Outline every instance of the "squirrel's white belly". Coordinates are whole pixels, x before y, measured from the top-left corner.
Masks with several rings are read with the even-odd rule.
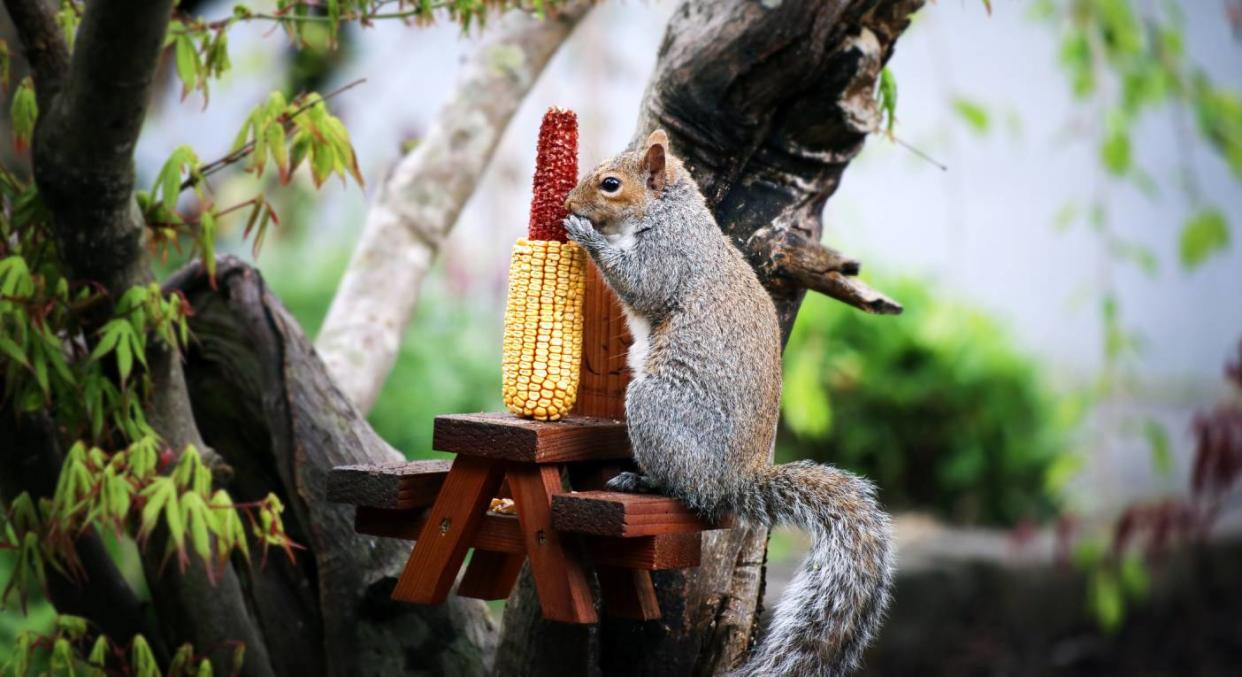
[[[627,307],[623,307],[632,341],[627,357],[627,365],[631,372],[631,378],[636,381],[641,379],[645,374],[645,365],[649,351],[650,325],[649,321],[635,313]]]

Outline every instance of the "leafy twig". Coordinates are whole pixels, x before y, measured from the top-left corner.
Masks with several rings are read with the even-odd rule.
[[[239,148],[219,158],[201,166],[199,173],[192,173],[180,184],[180,192],[195,187],[199,182],[231,165],[235,164],[246,158],[254,151],[255,141],[250,141]],[[286,123],[316,105],[325,102],[357,86],[366,82],[366,78],[360,78],[322,96],[315,98],[288,114]]]

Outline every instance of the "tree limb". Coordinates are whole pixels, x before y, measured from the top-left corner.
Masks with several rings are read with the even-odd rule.
[[[873,94],[878,77],[910,15],[922,5],[922,0],[900,0],[878,3],[860,0],[786,1],[768,10],[762,4],[717,0],[695,0],[675,14],[642,112],[636,142],[650,129],[662,125],[670,134],[673,151],[684,157],[716,213],[722,228],[751,260],[775,299],[783,330],[788,333],[802,297],[802,287],[780,279],[766,262],[767,254],[749,245],[757,230],[794,231],[810,242],[819,242],[824,204],[836,189],[847,165],[861,150],[867,135],[878,128],[879,115]]]
[[[429,268],[488,163],[508,123],[553,54],[593,4],[587,0],[573,0],[543,21],[521,11],[508,14],[466,61],[460,83],[414,150],[402,158],[377,191],[361,236],[315,344],[337,384],[362,412],[369,411],[391,369]]]
[[[35,93],[40,110],[50,110],[52,98],[59,90],[63,79],[68,70],[69,56],[62,32],[48,3],[42,0],[5,0],[6,8],[21,41],[24,55],[39,86]]]
[[[756,231],[751,237],[748,244],[752,259],[769,280],[769,287],[793,284],[822,293],[866,312],[878,314],[899,314],[902,310],[901,305],[852,276],[857,274],[860,266],[858,262],[806,236],[802,231],[789,228],[774,228],[769,226]]]
[[[152,279],[141,245],[145,230],[133,196],[133,152],[151,95],[157,64],[171,12],[172,0],[93,0],[87,3],[78,32],[69,70],[49,107],[42,107],[34,142],[34,174],[43,198],[53,213],[61,252],[74,277],[98,281],[116,297],[131,285]],[[36,79],[37,89],[45,86]]]

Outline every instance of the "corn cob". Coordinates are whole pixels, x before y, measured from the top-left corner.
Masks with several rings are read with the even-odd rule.
[[[502,374],[504,402],[512,413],[539,420],[558,420],[568,413],[576,400],[581,358],[585,256],[575,243],[566,242],[562,221],[566,215],[563,204],[576,179],[577,120],[572,111],[553,108],[545,115],[540,132],[528,238],[517,240],[512,252],[504,333]]]

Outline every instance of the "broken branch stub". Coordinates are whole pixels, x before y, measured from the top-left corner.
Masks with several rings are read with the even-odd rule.
[[[861,265],[858,261],[818,242],[790,227],[770,225],[755,232],[748,244],[755,260],[772,284],[783,284],[817,291],[865,312],[876,314],[900,314],[903,309],[900,304],[854,277],[859,272]]]

